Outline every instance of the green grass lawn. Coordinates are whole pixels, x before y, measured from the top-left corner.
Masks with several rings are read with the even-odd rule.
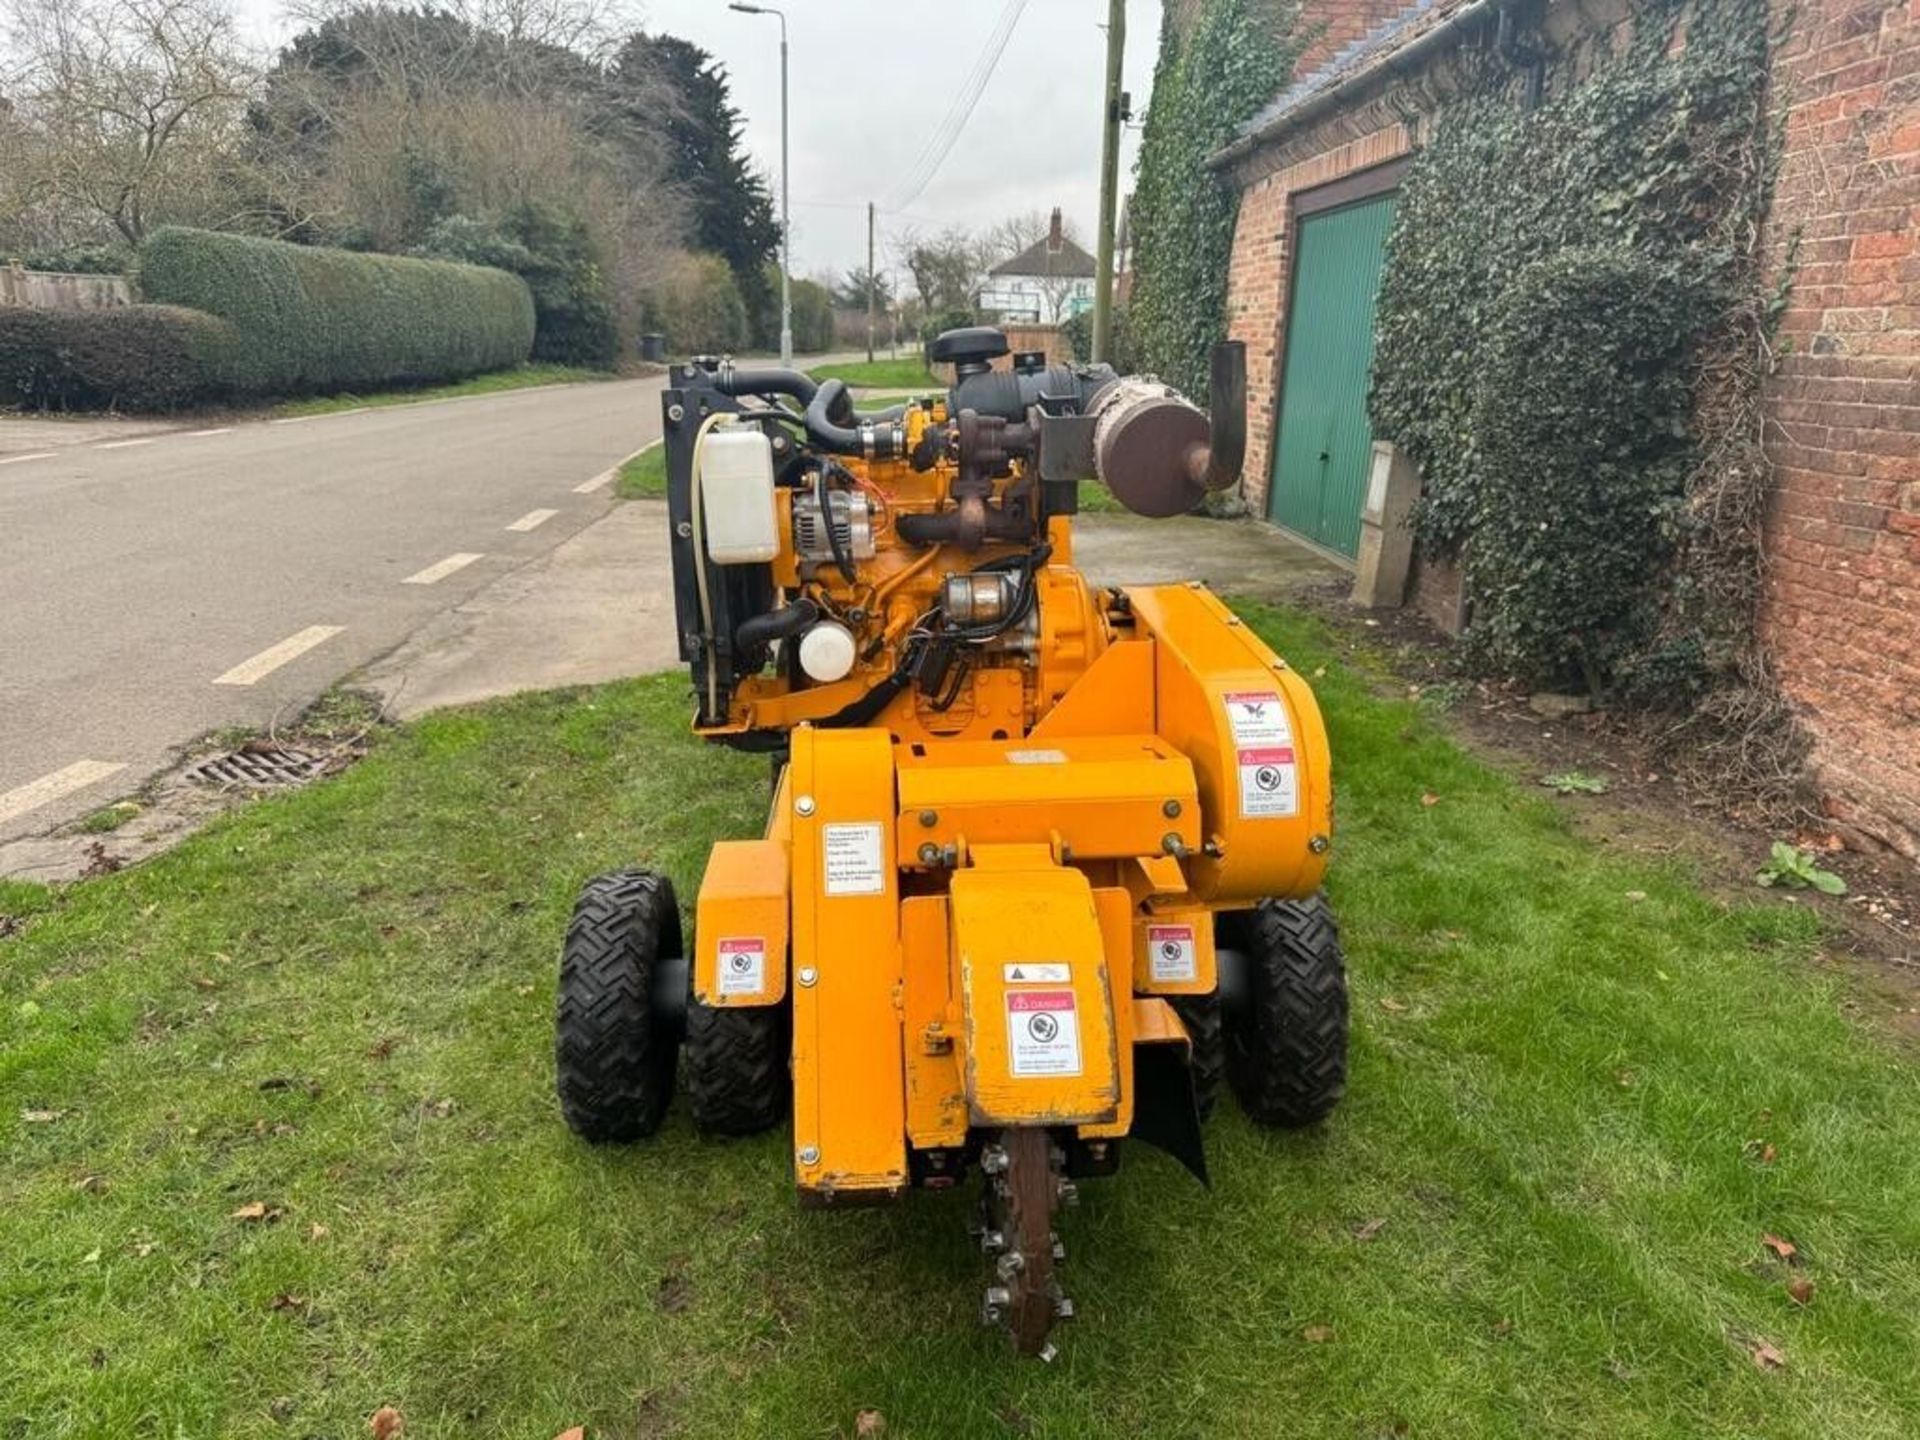
[[[1726,905],[1673,863],[1636,863],[1577,839],[1561,800],[1463,755],[1413,703],[1383,700],[1310,621],[1250,606],[1244,613],[1319,685],[1337,749],[1340,830],[1331,882],[1353,972],[1355,1051],[1349,1100],[1318,1132],[1264,1134],[1226,1105],[1211,1127],[1212,1191],[1144,1149],[1062,1220],[1078,1319],[1053,1366],[1021,1361],[973,1320],[984,1275],[959,1193],[866,1212],[802,1212],[791,1196],[784,1134],[731,1144],[698,1142],[680,1111],[650,1144],[593,1151],[567,1134],[550,1089],[554,953],[577,885],[594,870],[640,861],[665,867],[690,900],[711,838],[757,832],[767,765],[692,742],[681,675],[446,712],[389,736],[342,778],[240,811],[153,863],[57,892],[2,882],[0,945],[0,1435],[359,1437],[377,1405],[401,1408],[409,1437],[549,1437],[576,1423],[598,1436],[831,1437],[875,1407],[895,1437],[1896,1437],[1920,1433],[1920,1091],[1913,1062],[1842,975],[1819,965],[1816,917],[1768,894]],[[1769,1233],[1798,1247],[1790,1264],[1762,1243]]]
[[[607,380],[618,378],[611,372],[547,363],[530,363],[506,370],[487,373],[449,384],[395,390],[363,395],[344,393],[286,401],[273,407],[274,415],[286,417],[326,414],[345,410],[406,404],[559,384]]]
[[[816,381],[837,378],[856,388],[880,388],[907,389],[922,387],[944,390],[945,384],[934,376],[919,356],[907,356],[902,358],[878,359],[870,363],[862,361],[831,364],[813,369],[809,372]]]
[[[667,494],[666,460],[664,446],[658,441],[623,462],[616,478],[615,493],[622,499],[665,499]]]

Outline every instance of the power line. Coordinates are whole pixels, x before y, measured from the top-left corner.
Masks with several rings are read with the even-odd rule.
[[[999,20],[946,113],[911,166],[893,204],[884,208],[896,213],[912,205],[935,177],[966,125],[997,65],[1025,8],[1026,0],[1009,0]]]

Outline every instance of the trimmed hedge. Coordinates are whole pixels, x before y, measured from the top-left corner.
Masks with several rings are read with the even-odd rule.
[[[138,283],[145,299],[203,310],[230,322],[237,335],[224,376],[229,389],[256,394],[286,394],[447,380],[523,363],[533,345],[535,308],[525,281],[498,269],[433,260],[359,253],[167,226],[154,232],[139,248]]]
[[[66,310],[0,307],[0,400],[40,408],[165,410],[197,403],[220,394],[237,338],[227,322],[197,311],[161,305],[139,305],[92,310]]]

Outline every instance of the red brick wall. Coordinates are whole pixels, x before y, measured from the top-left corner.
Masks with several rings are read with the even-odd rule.
[[[1309,41],[1295,67],[1295,75],[1305,78],[1352,41],[1368,33],[1406,8],[1410,0],[1303,0],[1295,32]]]
[[[1776,66],[1776,100],[1786,107],[1785,151],[1769,236],[1777,258],[1799,233],[1798,269],[1782,329],[1789,348],[1771,388],[1768,435],[1778,485],[1768,531],[1771,565],[1764,627],[1783,685],[1815,736],[1814,768],[1832,813],[1851,826],[1920,860],[1920,252],[1913,235],[1920,202],[1920,0],[1797,0],[1795,26]]]

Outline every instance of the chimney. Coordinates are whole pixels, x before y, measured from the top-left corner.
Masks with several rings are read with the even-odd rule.
[[[1057,206],[1052,210],[1047,245],[1049,253],[1059,253],[1063,246],[1063,222],[1061,209]]]

